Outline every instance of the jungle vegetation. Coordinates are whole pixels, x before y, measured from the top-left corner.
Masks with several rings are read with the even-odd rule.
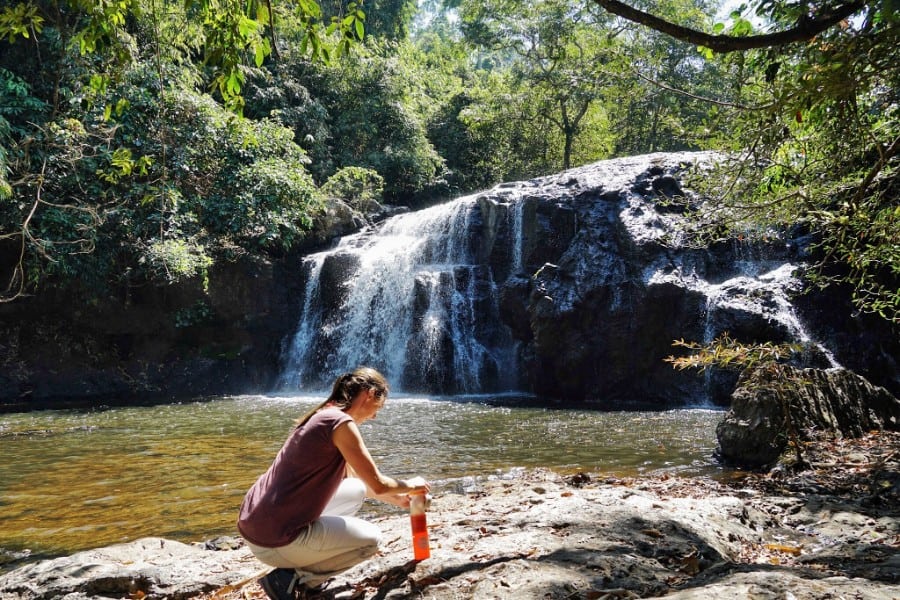
[[[70,289],[86,296],[134,285],[162,285],[204,274],[211,264],[245,253],[279,256],[292,250],[330,199],[364,193],[384,203],[417,207],[507,180],[535,177],[604,158],[658,151],[713,148],[733,158],[706,182],[716,209],[695,217],[697,241],[799,230],[815,239],[813,282],[851,289],[856,309],[900,322],[900,186],[897,175],[900,147],[900,38],[894,0],[756,0],[724,7],[711,0],[365,0],[248,0],[0,0],[0,299],[23,301],[47,288]]]

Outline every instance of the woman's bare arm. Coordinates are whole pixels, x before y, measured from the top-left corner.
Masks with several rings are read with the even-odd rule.
[[[349,421],[338,426],[332,433],[332,440],[346,461],[351,471],[364,482],[370,495],[388,502],[399,505],[397,495],[401,494],[429,492],[430,486],[422,477],[417,477],[406,480],[398,480],[381,473],[370,454],[355,422]]]

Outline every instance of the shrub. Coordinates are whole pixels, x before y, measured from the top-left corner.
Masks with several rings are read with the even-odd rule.
[[[342,168],[328,179],[321,187],[322,196],[342,199],[355,208],[364,210],[374,202],[381,203],[384,186],[384,180],[376,171],[367,168],[350,166]]]

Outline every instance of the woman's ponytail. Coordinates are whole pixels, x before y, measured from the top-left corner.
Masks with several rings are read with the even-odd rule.
[[[332,405],[345,411],[350,408],[352,401],[361,391],[373,389],[379,392],[386,398],[389,388],[387,381],[383,375],[373,368],[367,367],[360,367],[351,372],[342,374],[336,378],[330,396],[323,402],[295,421],[296,427],[301,427],[316,413],[327,405]]]

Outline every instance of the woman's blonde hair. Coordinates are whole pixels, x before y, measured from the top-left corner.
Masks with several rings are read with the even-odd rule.
[[[386,398],[390,388],[385,377],[378,371],[370,367],[359,367],[353,371],[340,375],[335,381],[330,396],[326,400],[295,421],[296,427],[301,427],[317,412],[327,405],[332,404],[343,410],[347,410],[350,406],[353,399],[361,391],[372,389],[379,393]]]

